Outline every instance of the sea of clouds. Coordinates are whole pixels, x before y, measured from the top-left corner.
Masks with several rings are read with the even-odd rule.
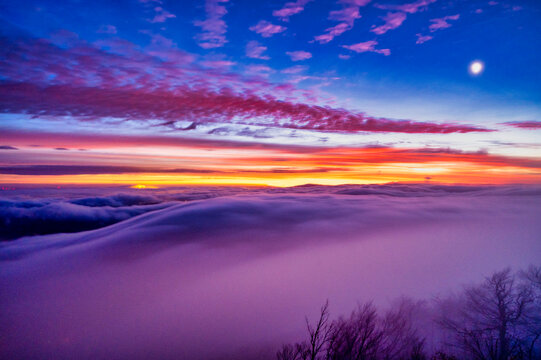
[[[0,256],[0,331],[3,335],[0,355],[10,358],[198,358],[205,359],[240,358],[272,358],[281,343],[294,341],[303,336],[304,317],[314,318],[324,300],[329,299],[333,315],[347,314],[358,301],[374,300],[382,308],[401,295],[423,299],[446,294],[505,267],[521,268],[538,263],[541,252],[541,188],[532,186],[448,186],[425,184],[356,185],[330,187],[313,185],[287,188],[195,187],[138,190],[119,188],[31,188],[3,192],[0,198],[1,231]]]

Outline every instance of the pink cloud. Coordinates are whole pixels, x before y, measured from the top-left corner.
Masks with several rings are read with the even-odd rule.
[[[383,34],[390,30],[398,28],[405,20],[407,16],[404,12],[396,12],[394,13],[388,13],[383,19],[385,22],[385,24],[373,28],[371,31],[379,35]]]
[[[359,8],[368,4],[372,0],[339,0],[338,3],[343,5],[343,9],[330,11],[328,19],[341,22],[338,25],[325,29],[325,33],[314,37],[314,41],[324,44],[330,42],[337,36],[353,28],[354,20],[361,18]]]
[[[248,65],[245,70],[245,73],[249,75],[255,76],[259,76],[268,77],[270,74],[275,72],[275,70],[265,65],[261,65],[257,64],[259,65]]]
[[[299,61],[306,60],[312,58],[312,54],[310,52],[302,51],[294,51],[292,52],[286,52],[286,54],[290,56],[292,61]]]
[[[427,35],[423,35],[419,33],[417,35],[416,33],[417,39],[416,44],[420,44],[425,43],[425,42],[430,40],[433,39],[433,36]]]
[[[376,4],[375,7],[386,10],[393,10],[400,11],[412,14],[425,9],[429,5],[437,1],[438,0],[419,0],[412,3],[405,4],[401,5],[396,5],[392,4],[388,5]]]
[[[176,15],[173,14],[169,12],[161,7],[155,7],[154,9],[156,13],[153,19],[150,20],[151,23],[162,23],[166,21],[167,19],[172,18],[176,18]]]
[[[206,19],[203,21],[195,21],[193,25],[200,27],[204,31],[195,37],[199,46],[205,49],[209,49],[221,47],[228,42],[224,34],[227,32],[227,26],[225,22],[222,18],[227,12],[225,6],[219,4],[227,2],[230,0],[206,0],[205,5]]]
[[[247,43],[246,50],[246,56],[251,58],[263,60],[268,60],[271,58],[268,56],[262,54],[267,50],[267,46],[263,46],[257,41],[250,41]]]
[[[391,53],[390,49],[376,49],[375,47],[378,43],[377,41],[373,40],[369,41],[368,41],[355,44],[351,45],[345,45],[341,47],[354,51],[358,53],[369,52],[373,52],[382,54],[386,56],[390,55]]]
[[[208,61],[203,61],[200,63],[204,66],[212,68],[228,68],[237,64],[235,62],[227,60],[206,60]]]
[[[298,74],[307,70],[308,68],[307,66],[303,65],[297,65],[281,70],[281,73],[286,74]]]
[[[351,56],[350,55],[340,54],[339,53],[338,57],[343,60],[346,60],[351,58]]]
[[[377,132],[422,133],[452,133],[485,132],[490,130],[468,125],[421,122],[370,117],[363,113],[354,112],[343,109],[311,105],[279,100],[271,96],[259,97],[248,92],[240,93],[227,89],[216,91],[201,88],[195,89],[180,87],[172,90],[128,87],[114,88],[75,87],[71,85],[41,86],[25,83],[2,83],[0,87],[0,111],[6,113],[21,113],[43,116],[62,116],[81,117],[87,120],[113,117],[139,121],[162,120],[162,125],[176,129],[177,121],[193,121],[211,123],[220,123],[234,121],[239,124],[280,127],[292,129],[352,133],[364,131]],[[374,51],[373,46],[360,46],[358,43],[355,51]]]
[[[332,20],[345,22],[349,24],[353,23],[354,21],[355,20],[361,18],[361,16],[359,12],[359,7],[357,6],[348,6],[341,10],[339,10],[331,11],[329,15],[329,19]]]
[[[10,48],[10,57],[1,64],[4,80],[0,85],[0,113],[23,114],[45,117],[69,116],[75,120],[100,122],[104,117],[131,120],[175,130],[185,127],[185,121],[201,123],[230,123],[335,132],[356,132],[363,131],[417,133],[442,133],[484,131],[490,130],[468,125],[420,122],[372,117],[360,112],[326,106],[315,106],[315,93],[297,88],[290,84],[275,84],[256,78],[247,78],[223,70],[235,64],[222,58],[208,59],[201,63],[209,69],[188,62],[180,64],[167,58],[157,58],[127,41],[102,41],[100,50],[82,41],[67,47],[58,47],[45,40],[21,39],[16,42],[4,42],[3,46]],[[376,41],[352,45],[349,49],[359,52],[371,51],[385,54],[389,49],[375,49]],[[157,44],[155,48],[177,54],[181,50],[164,48]],[[73,62],[78,64],[77,68],[72,67]]]
[[[333,40],[334,38],[335,37],[340,35],[346,31],[350,30],[353,27],[347,23],[341,23],[333,27],[325,29],[326,33],[315,37],[314,40],[319,42],[320,44],[324,44],[329,42]]]
[[[153,39],[149,45],[142,47],[125,40],[115,38],[99,39],[93,45],[77,38],[69,37],[69,41],[61,40],[61,45],[56,45],[45,39],[22,38],[14,42],[4,39],[2,46],[11,48],[10,57],[0,65],[5,81],[26,82],[37,84],[69,84],[85,86],[96,86],[105,88],[136,84],[141,87],[158,88],[174,88],[178,86],[206,87],[212,89],[229,88],[246,90],[263,96],[269,92],[280,98],[295,99],[312,102],[325,103],[325,99],[320,98],[315,90],[298,89],[290,84],[269,83],[260,79],[247,81],[243,75],[230,72],[226,69],[233,62],[218,63],[229,59],[216,56],[198,61],[198,56],[180,50],[172,40],[151,32],[145,32]],[[75,68],[69,65],[74,63],[81,64]],[[59,62],[59,57],[65,61]],[[209,70],[208,65],[214,67]]]
[[[279,25],[275,25],[265,20],[261,20],[255,25],[250,27],[249,29],[259,34],[263,37],[270,37],[274,35],[275,34],[280,33],[286,30],[287,28]]]
[[[429,30],[432,32],[443,29],[451,27],[451,25],[446,21],[453,20],[458,20],[460,16],[459,14],[458,14],[450,16],[446,16],[442,18],[430,19],[432,20],[429,21],[433,23],[429,26]]]
[[[101,25],[97,32],[99,33],[108,34],[115,34],[117,33],[117,29],[115,26],[111,25]]]
[[[314,0],[298,0],[294,2],[290,2],[286,3],[282,9],[273,11],[273,16],[280,18],[280,20],[284,21],[288,21],[290,16],[297,14],[303,11],[306,4]]]
[[[541,121],[536,121],[532,120],[530,121],[524,121],[506,122],[505,125],[513,126],[513,127],[522,129],[535,130],[541,130]]]

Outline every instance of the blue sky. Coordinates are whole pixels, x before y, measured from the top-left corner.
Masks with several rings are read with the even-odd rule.
[[[353,5],[336,1],[313,0],[303,5],[304,10],[284,21],[272,13],[285,7],[287,1],[231,1],[219,3],[228,12],[221,17],[225,24],[224,45],[207,50],[198,46],[196,37],[202,30],[193,23],[207,18],[204,1],[165,1],[131,1],[98,1],[90,3],[83,1],[46,1],[2,2],[3,32],[26,31],[32,36],[48,38],[60,30],[70,30],[89,42],[108,37],[119,37],[144,46],[152,40],[148,33],[162,36],[174,42],[183,50],[211,59],[222,59],[234,62],[233,71],[243,71],[243,66],[254,64],[266,65],[276,71],[295,65],[307,66],[305,73],[311,76],[341,77],[328,87],[335,93],[347,87],[351,97],[377,91],[379,86],[396,96],[411,93],[444,92],[451,97],[469,92],[472,97],[494,97],[494,104],[504,99],[536,103],[541,99],[540,81],[541,77],[536,65],[541,62],[540,39],[541,26],[540,22],[541,6],[537,1],[435,1],[417,9],[415,13],[404,13],[408,16],[399,27],[378,35],[370,30],[385,23],[383,17],[390,13],[400,13],[400,10],[380,9],[378,5],[400,5],[417,3],[413,1],[372,1],[358,8],[360,18],[354,19],[351,29],[323,45],[313,39],[341,21],[329,19],[330,12],[341,10]],[[377,47],[391,50],[390,56],[369,52],[358,54],[341,46],[374,40],[378,42]],[[262,20],[288,28],[267,38],[248,29]],[[266,48],[267,61],[246,57],[246,43],[256,41]],[[472,79],[466,71],[469,61],[480,58],[487,64],[483,76]],[[459,14],[458,20],[448,20],[450,27],[430,32],[431,20]],[[293,62],[286,52],[307,51],[313,55],[310,59]],[[151,22],[160,12],[155,8],[172,15],[161,22]],[[416,45],[417,34],[430,35],[433,39]],[[351,56],[348,60],[338,59],[339,54]],[[283,79],[282,75],[274,73],[271,78]],[[306,80],[304,86],[318,82]]]
[[[258,1],[232,0],[173,1],[161,0],[133,0],[129,1],[47,1],[1,2],[0,12],[2,40],[0,82],[3,99],[0,105],[1,128],[39,133],[58,132],[77,134],[162,135],[193,139],[310,146],[386,146],[416,148],[439,148],[538,158],[540,146],[538,132],[541,113],[541,71],[541,5],[538,1],[466,0],[332,0]],[[467,69],[473,61],[482,61],[484,70],[473,76]],[[8,138],[1,141],[12,147]]]

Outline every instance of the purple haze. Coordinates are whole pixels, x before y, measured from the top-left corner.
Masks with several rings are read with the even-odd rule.
[[[455,187],[397,184],[382,186],[309,186],[286,189],[182,188],[140,192],[126,191],[120,196],[111,189],[77,191],[73,189],[51,195],[51,191],[33,189],[34,207],[30,206],[22,194],[15,193],[3,201],[3,216],[37,207],[56,206],[57,211],[42,211],[53,221],[75,206],[117,216],[114,210],[143,209],[145,213],[106,227],[77,233],[30,236],[0,243],[0,309],[1,356],[8,358],[186,358],[213,359],[236,358],[272,358],[281,343],[297,340],[304,333],[304,316],[314,317],[327,297],[334,315],[347,314],[358,301],[374,300],[378,306],[384,306],[397,297],[404,295],[422,299],[445,294],[506,266],[520,268],[539,261],[541,224],[541,192],[536,187]]]

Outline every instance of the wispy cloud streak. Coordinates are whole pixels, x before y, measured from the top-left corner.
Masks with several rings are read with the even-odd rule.
[[[393,4],[375,4],[374,6],[381,9],[387,10],[391,10],[400,11],[411,14],[417,13],[419,11],[425,10],[427,6],[431,4],[436,2],[438,0],[418,0],[414,2],[399,5]]]
[[[458,20],[460,16],[459,14],[455,14],[457,15],[446,16],[442,18],[431,19],[432,24],[429,26],[429,30],[432,32],[443,29],[451,27],[451,24],[447,21],[452,20]]]
[[[394,13],[389,13],[382,19],[386,22],[384,24],[371,29],[371,32],[380,35],[384,34],[388,31],[398,28],[406,19],[407,15],[401,12]]]
[[[352,29],[355,20],[361,18],[359,11],[360,7],[368,4],[372,0],[340,0],[337,2],[343,6],[343,10],[334,10],[330,12],[329,17],[330,20],[339,21],[340,23],[332,27],[326,29],[324,34],[316,36],[313,40],[323,44],[328,43],[338,36],[347,31]]]
[[[506,122],[505,125],[511,126],[516,128],[532,130],[536,130],[541,129],[541,121],[536,121],[532,120],[530,121],[522,121]]]
[[[279,25],[273,24],[265,20],[261,20],[256,24],[252,26],[248,29],[259,34],[263,37],[267,38],[279,33],[284,32],[287,28],[283,26]]]
[[[273,11],[273,16],[277,17],[283,21],[289,21],[289,17],[290,17],[303,11],[304,10],[304,6],[314,0],[297,0],[293,2],[287,2],[281,9]]]
[[[247,56],[251,58],[263,60],[269,60],[270,56],[264,55],[264,53],[267,49],[267,47],[262,45],[257,41],[253,40],[255,41],[250,41],[247,43],[246,50],[246,56]]]
[[[286,52],[287,55],[289,55],[292,61],[299,61],[306,60],[312,58],[312,54],[310,52],[302,51],[294,51],[292,52]]]
[[[163,89],[153,90],[126,87],[105,89],[60,85],[43,87],[30,84],[0,83],[0,112],[9,113],[23,113],[37,115],[78,116],[90,119],[113,117],[144,121],[151,119],[165,119],[165,125],[174,125],[180,120],[215,122],[235,120],[239,123],[321,131],[352,132],[367,131],[378,132],[427,133],[450,133],[485,132],[491,130],[469,125],[431,123],[370,117],[365,114],[342,109],[310,105],[277,100],[269,96],[263,98],[247,93],[238,93],[224,88],[218,92],[201,89],[194,89],[179,87],[171,91]],[[374,50],[373,43],[351,45],[354,52],[373,51],[385,53],[385,49]]]
[[[226,7],[220,4],[230,1],[228,0],[206,0],[205,5],[206,19],[202,21],[195,21],[194,25],[199,27],[204,31],[196,36],[199,46],[205,49],[209,49],[218,48],[224,46],[227,42],[225,35],[227,31],[227,25],[222,18],[227,12]]]
[[[377,41],[373,40],[369,41],[368,41],[355,44],[351,45],[345,45],[342,47],[353,51],[358,53],[369,52],[373,52],[385,55],[386,56],[390,55],[391,53],[390,49],[378,49],[374,47],[379,43]]]

